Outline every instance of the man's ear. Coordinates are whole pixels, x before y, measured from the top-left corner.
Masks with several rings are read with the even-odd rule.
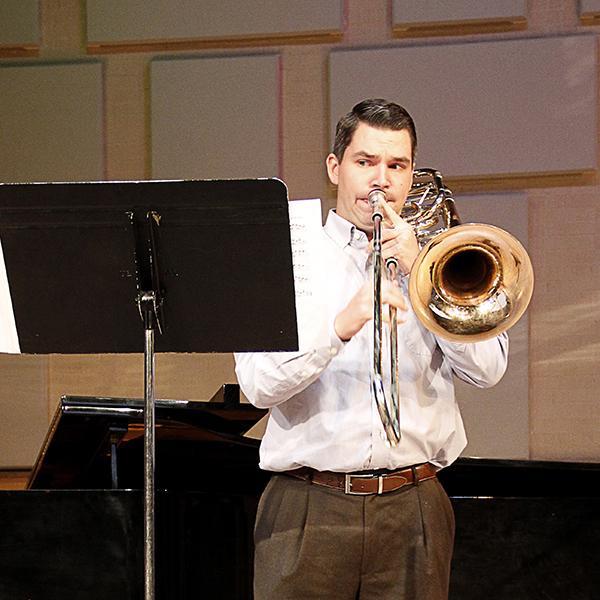
[[[326,164],[328,176],[330,180],[333,185],[338,185],[338,180],[339,162],[335,154],[331,153],[326,157]]]

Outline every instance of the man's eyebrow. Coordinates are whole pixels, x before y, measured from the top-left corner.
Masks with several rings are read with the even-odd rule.
[[[363,150],[359,150],[353,153],[354,158],[355,157],[362,157],[372,159],[377,157],[377,155],[369,153]]]
[[[374,159],[379,157],[379,155],[370,153],[366,151],[362,150],[358,150],[352,154],[354,158],[361,158]],[[410,163],[411,161],[410,157],[406,156],[400,157],[391,157],[390,162],[406,163]]]

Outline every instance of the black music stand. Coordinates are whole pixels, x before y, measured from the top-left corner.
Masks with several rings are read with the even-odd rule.
[[[0,184],[0,234],[21,353],[140,353],[144,330],[145,427],[144,450],[144,523],[145,599],[154,599],[154,388],[155,352],[181,352],[284,351],[298,348],[290,235],[286,185],[277,179],[260,180],[164,181],[27,184]]]

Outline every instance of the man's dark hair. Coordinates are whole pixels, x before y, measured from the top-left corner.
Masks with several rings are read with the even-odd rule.
[[[333,152],[340,162],[346,149],[351,142],[354,133],[359,123],[362,122],[373,127],[384,129],[401,130],[406,129],[410,135],[412,148],[412,159],[414,163],[417,144],[417,138],[414,122],[408,111],[398,104],[382,99],[366,99],[355,105],[351,111],[339,120],[336,130]]]

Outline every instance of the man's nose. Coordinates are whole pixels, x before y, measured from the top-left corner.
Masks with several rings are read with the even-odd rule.
[[[389,187],[389,176],[387,166],[388,165],[383,164],[377,165],[373,174],[373,179],[372,183],[374,187],[378,187],[384,189]]]

